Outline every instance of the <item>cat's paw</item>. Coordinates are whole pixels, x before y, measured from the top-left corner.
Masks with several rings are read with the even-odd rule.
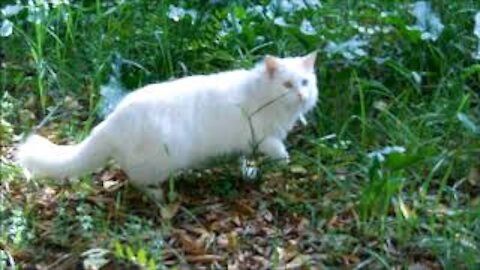
[[[288,155],[286,156],[279,159],[278,158],[278,162],[282,165],[289,165],[291,162],[290,158]]]
[[[261,152],[262,152],[268,156],[273,160],[283,160],[283,162],[288,161],[289,157],[289,155],[284,144],[283,145],[282,141],[276,138],[269,138],[267,139],[261,143],[260,148]]]

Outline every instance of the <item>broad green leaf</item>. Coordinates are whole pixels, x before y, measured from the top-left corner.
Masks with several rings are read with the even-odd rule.
[[[133,261],[135,261],[135,255],[131,247],[129,246],[127,246],[126,249],[126,253],[128,260]]]
[[[122,245],[117,239],[114,243],[115,255],[116,257],[121,258],[125,258],[124,250]]]
[[[393,170],[398,170],[403,169],[418,162],[423,158],[422,156],[415,153],[392,153],[386,156],[386,161],[385,163],[387,167]]]
[[[143,266],[146,266],[147,264],[147,258],[145,249],[141,248],[140,248],[137,253],[137,254],[136,258],[138,263]]]
[[[149,262],[148,263],[148,268],[149,270],[153,270],[157,269],[156,264],[153,258],[150,258]]]

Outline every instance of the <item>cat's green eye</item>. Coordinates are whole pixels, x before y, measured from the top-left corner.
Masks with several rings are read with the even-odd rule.
[[[283,86],[290,89],[293,88],[293,83],[291,81],[287,81],[283,83]]]

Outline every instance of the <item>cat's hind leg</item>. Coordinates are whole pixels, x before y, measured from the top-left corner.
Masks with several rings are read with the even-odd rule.
[[[137,189],[141,191],[147,195],[151,199],[156,202],[162,202],[164,197],[163,195],[163,191],[161,186],[164,181],[168,178],[168,174],[160,172],[158,168],[154,169],[143,166],[136,166],[127,170],[127,174],[129,177],[129,182]]]

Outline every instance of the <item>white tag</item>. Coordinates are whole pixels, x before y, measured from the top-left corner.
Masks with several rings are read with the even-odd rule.
[[[250,165],[245,157],[241,157],[240,160],[240,167],[242,174],[243,178],[246,180],[255,180],[258,178],[259,168],[252,164],[253,165]]]
[[[300,122],[305,126],[307,126],[308,123],[307,122],[304,115],[302,113],[299,118]]]

